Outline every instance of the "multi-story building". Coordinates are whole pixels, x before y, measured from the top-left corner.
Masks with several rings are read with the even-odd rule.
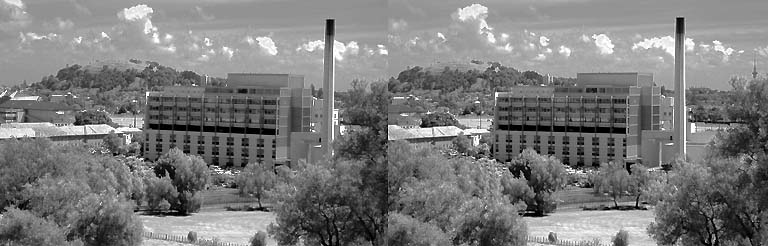
[[[65,105],[48,102],[42,102],[30,100],[10,100],[0,104],[0,114],[2,117],[0,123],[29,123],[48,122],[53,124],[56,126],[66,126],[71,125],[75,122],[75,118],[73,109]]]
[[[166,87],[161,91],[148,93],[146,114],[144,127],[146,140],[145,151],[147,159],[155,159],[175,146],[187,153],[199,155],[209,164],[225,166],[243,166],[248,163],[259,162],[290,165],[292,157],[292,139],[295,145],[303,144],[307,141],[319,142],[318,136],[297,133],[310,133],[310,109],[312,101],[310,89],[304,88],[304,79],[302,75],[271,74],[230,73],[227,79],[227,85],[222,87]],[[305,151],[310,147],[305,146],[297,149]]]
[[[641,146],[643,130],[660,130],[660,88],[653,83],[653,74],[643,73],[578,73],[577,78],[577,85],[573,87],[535,86],[519,86],[510,88],[508,92],[497,92],[495,96],[494,143],[492,147],[496,160],[509,161],[527,148],[532,148],[541,154],[553,155],[561,160],[564,164],[577,166],[590,165],[596,166],[613,160],[623,160],[629,163],[640,162],[642,150]]]
[[[324,123],[323,119],[325,118],[324,107],[324,99],[319,99],[312,97],[311,119],[310,126],[313,131],[318,132],[322,129],[322,124]],[[334,109],[333,112],[332,118],[334,126],[334,131],[337,138],[340,133],[338,128],[340,124],[339,123],[339,109]]]

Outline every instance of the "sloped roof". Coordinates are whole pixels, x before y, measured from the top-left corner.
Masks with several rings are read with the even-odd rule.
[[[142,130],[138,128],[128,127],[119,127],[115,129],[116,134],[118,132],[129,133],[138,132],[142,132]]]
[[[112,131],[115,131],[115,133],[123,133],[118,131],[114,128],[108,125],[104,124],[99,124],[95,125],[71,126],[63,126],[58,128],[66,134],[64,135],[99,135],[108,134]]]
[[[28,109],[37,110],[47,110],[51,111],[68,110],[73,110],[73,109],[65,105],[57,103],[45,102],[32,101],[20,100],[9,100],[4,103],[0,104],[0,108]]]
[[[40,100],[40,97],[38,96],[17,96],[15,97],[10,99],[10,100],[21,101],[36,101]]]
[[[448,126],[425,128],[419,128],[405,129],[401,127],[394,125],[388,125],[388,140],[392,141],[399,140],[417,139],[424,138],[449,137],[453,137],[457,136],[462,133],[463,130],[455,126]]]

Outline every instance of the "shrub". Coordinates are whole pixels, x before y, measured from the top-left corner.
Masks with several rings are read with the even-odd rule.
[[[198,238],[197,233],[194,231],[190,231],[187,236],[187,240],[190,242],[196,242]]]
[[[251,238],[250,243],[251,246],[266,246],[266,240],[267,234],[263,231],[259,231]]]
[[[50,245],[52,246],[65,244],[66,238],[64,234],[64,230],[51,221],[35,216],[30,212],[13,208],[7,211],[0,219],[0,244],[19,245],[38,245],[45,246]]]
[[[629,245],[629,236],[628,232],[623,229],[622,229],[613,237],[612,244],[614,246],[625,246]]]
[[[554,232],[549,232],[548,237],[548,241],[551,243],[556,243],[558,242],[558,238],[556,233]]]

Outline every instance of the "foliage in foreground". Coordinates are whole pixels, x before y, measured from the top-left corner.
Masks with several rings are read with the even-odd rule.
[[[533,212],[538,215],[554,212],[557,206],[552,196],[553,193],[563,188],[566,184],[566,174],[564,166],[560,161],[553,157],[537,154],[534,150],[529,148],[523,151],[519,156],[512,160],[508,168],[515,178],[524,178],[533,192],[533,197],[524,197],[523,199],[527,206],[527,210]]]
[[[142,192],[142,187],[135,181],[139,178],[126,165],[110,155],[91,154],[85,145],[52,145],[50,141],[45,139],[6,140],[0,144],[0,190],[4,195],[0,201],[7,212],[0,219],[0,242],[27,245],[60,245],[66,242],[75,242],[87,245],[138,245],[141,241],[141,233],[143,229],[141,222],[133,213],[134,204],[130,200]]]

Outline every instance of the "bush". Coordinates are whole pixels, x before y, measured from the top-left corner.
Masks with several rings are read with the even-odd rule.
[[[187,240],[190,242],[196,242],[198,239],[197,233],[194,231],[190,231],[187,236]]]
[[[629,236],[628,232],[623,229],[622,229],[613,237],[612,244],[614,246],[625,246],[629,245]]]
[[[263,231],[259,231],[251,238],[250,243],[251,246],[266,246],[266,242],[267,234]]]
[[[556,233],[554,232],[549,232],[548,237],[548,241],[551,243],[556,243],[558,242],[558,238]]]
[[[66,238],[64,234],[64,230],[51,221],[38,217],[27,211],[19,210],[14,208],[7,211],[0,219],[0,244],[19,245],[36,245],[47,246],[64,245]]]

